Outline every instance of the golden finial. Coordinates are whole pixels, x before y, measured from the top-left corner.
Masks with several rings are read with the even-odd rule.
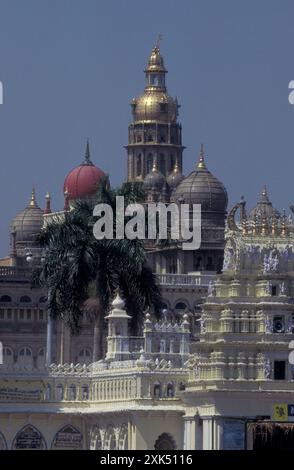
[[[155,46],[154,48],[159,50],[160,46],[160,42],[163,40],[163,36],[160,32],[157,37],[156,44],[155,42]]]
[[[206,167],[204,159],[204,146],[202,143],[201,145],[199,159],[199,161],[197,165],[197,169],[206,169]]]
[[[173,173],[178,173],[179,171],[178,159],[176,159],[175,164],[173,171]]]
[[[157,172],[157,162],[155,157],[153,160],[152,173]]]
[[[30,207],[35,208],[36,206],[36,200],[35,187],[33,186],[32,190],[31,197],[29,205]]]

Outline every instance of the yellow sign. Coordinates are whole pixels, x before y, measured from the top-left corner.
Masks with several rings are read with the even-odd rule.
[[[288,405],[284,403],[280,404],[275,404],[274,407],[273,420],[278,421],[288,421]]]

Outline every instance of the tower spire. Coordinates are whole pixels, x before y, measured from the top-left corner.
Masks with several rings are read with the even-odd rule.
[[[206,167],[204,159],[204,146],[205,145],[201,144],[200,151],[199,160],[197,165],[197,169],[206,169]]]
[[[29,204],[29,206],[33,208],[37,207],[36,200],[35,186],[34,185],[32,189],[31,198]]]
[[[89,139],[88,137],[86,144],[85,158],[83,164],[86,165],[93,165],[93,164],[90,157],[90,150],[89,143]]]
[[[44,213],[46,214],[50,214],[52,212],[51,209],[51,196],[49,192],[47,192],[45,197],[46,199],[46,204]]]

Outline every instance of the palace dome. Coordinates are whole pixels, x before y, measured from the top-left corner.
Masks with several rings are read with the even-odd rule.
[[[177,187],[172,198],[177,202],[182,202],[188,204],[201,204],[202,211],[209,212],[218,212],[225,213],[227,208],[228,200],[227,192],[222,182],[219,181],[206,167],[204,160],[204,157],[203,146],[200,153],[200,158],[196,169],[189,174]]]
[[[87,144],[85,158],[84,162],[69,172],[65,179],[63,187],[64,193],[66,193],[68,200],[79,199],[91,196],[97,191],[100,181],[106,177],[106,174],[99,168],[94,165],[90,159],[89,144],[87,141]]]
[[[11,223],[11,231],[14,231],[16,238],[15,237],[16,242],[33,242],[35,241],[43,226],[43,210],[37,205],[35,195],[35,190],[33,189],[30,202],[25,209],[17,214],[14,218]]]

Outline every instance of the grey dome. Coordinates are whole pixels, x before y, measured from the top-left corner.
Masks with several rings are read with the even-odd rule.
[[[144,187],[147,190],[152,190],[152,189],[160,191],[163,187],[166,181],[164,176],[156,167],[156,163],[154,163],[151,172],[148,173],[143,181]]]
[[[206,167],[204,161],[203,150],[201,150],[200,158],[196,170],[192,171],[177,187],[174,193],[174,197],[175,202],[182,202],[188,204],[201,204],[202,211],[208,211],[225,213],[227,208],[228,200],[227,192],[222,182],[219,181]]]
[[[166,180],[168,185],[171,190],[174,190],[185,178],[184,176],[180,171],[177,163],[177,161],[174,169],[169,175]]]
[[[43,224],[43,211],[37,204],[35,198],[35,194],[34,190],[33,190],[30,202],[27,207],[16,215],[11,224],[11,230],[16,232],[16,242],[34,242],[37,236],[40,232],[42,228]]]

